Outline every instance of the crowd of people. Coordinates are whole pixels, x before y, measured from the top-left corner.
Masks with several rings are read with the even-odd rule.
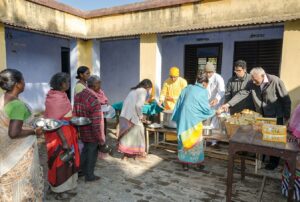
[[[56,73],[50,80],[50,89],[46,96],[44,118],[59,120],[63,126],[54,131],[43,131],[43,127],[32,128],[32,113],[30,107],[19,99],[19,95],[24,91],[25,83],[22,73],[14,69],[7,69],[0,72],[0,86],[4,91],[0,98],[0,129],[2,166],[0,168],[0,192],[4,201],[17,201],[43,199],[43,178],[38,156],[37,145],[37,136],[44,134],[46,143],[48,162],[48,180],[51,191],[55,194],[55,198],[61,200],[75,197],[78,177],[84,177],[86,182],[96,181],[101,178],[94,174],[95,165],[98,157],[103,157],[108,150],[105,133],[106,124],[102,107],[108,103],[108,99],[101,88],[101,78],[96,75],[91,75],[88,67],[82,66],[77,69],[77,77],[78,81],[74,89],[74,103],[73,108],[66,93],[70,87],[70,76],[65,73]],[[290,117],[291,109],[291,101],[283,82],[276,76],[268,74],[260,67],[255,67],[247,74],[247,66],[245,61],[239,60],[234,63],[234,76],[225,84],[221,75],[217,73],[215,65],[209,62],[195,76],[195,82],[189,85],[185,79],[180,76],[179,67],[171,67],[169,73],[169,78],[164,82],[157,105],[164,109],[173,111],[172,120],[177,123],[178,160],[185,171],[192,167],[197,171],[201,171],[204,167],[204,143],[202,133],[203,121],[210,119],[211,128],[220,128],[217,116],[223,112],[237,113],[245,109],[250,109],[260,113],[264,117],[277,118],[277,124],[286,124]],[[128,94],[124,101],[119,120],[119,126],[117,132],[117,150],[123,154],[123,159],[132,158],[145,158],[145,143],[143,107],[146,101],[151,97],[153,84],[149,79],[145,79],[130,89]],[[299,115],[300,111],[299,106],[293,114],[290,128],[296,139],[300,137]],[[90,118],[91,124],[76,128],[69,122],[73,116]],[[286,195],[289,172],[288,165],[286,163],[284,171],[282,185],[282,192]],[[271,157],[266,169],[273,170],[278,166],[279,158]],[[73,152],[71,160],[66,161],[60,157],[67,152]],[[295,192],[300,196],[300,186]],[[218,146],[215,140],[210,146]],[[13,176],[20,174],[17,178]]]

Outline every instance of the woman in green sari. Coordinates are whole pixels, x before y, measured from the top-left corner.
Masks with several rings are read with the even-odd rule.
[[[19,99],[19,94],[23,92],[25,87],[25,84],[22,73],[14,69],[6,69],[0,72],[0,87],[6,92],[0,96],[0,162],[0,201],[12,201],[16,202],[21,201],[42,201],[43,191],[43,173],[39,163],[37,144],[37,140],[36,136],[43,133],[42,128],[33,129],[30,127],[31,113],[26,104]]]

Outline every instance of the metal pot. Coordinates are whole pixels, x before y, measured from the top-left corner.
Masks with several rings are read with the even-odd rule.
[[[203,126],[202,134],[205,136],[209,136],[212,135],[212,128],[209,126]]]
[[[177,128],[176,122],[172,121],[171,119],[173,112],[172,110],[165,110],[167,111],[163,111],[163,126],[170,128]]]

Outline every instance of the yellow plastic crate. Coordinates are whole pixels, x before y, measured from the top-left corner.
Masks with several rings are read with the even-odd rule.
[[[287,130],[286,126],[280,125],[267,124],[263,124],[262,128],[263,140],[266,141],[277,142],[281,142],[286,143],[287,141]]]

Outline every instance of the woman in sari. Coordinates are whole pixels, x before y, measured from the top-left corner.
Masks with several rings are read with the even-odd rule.
[[[78,178],[77,173],[79,169],[80,159],[77,138],[77,131],[69,122],[72,116],[72,109],[71,104],[67,96],[66,92],[69,88],[70,77],[65,73],[57,73],[51,78],[50,85],[52,89],[47,94],[45,104],[45,118],[50,118],[62,121],[64,123],[62,127],[55,131],[51,132],[46,132],[45,136],[48,156],[48,181],[49,181],[51,190],[56,194],[56,199],[60,200],[70,198],[76,195],[77,178]],[[65,162],[61,159],[61,155],[72,150],[75,156],[69,161]]]
[[[292,114],[291,119],[290,119],[288,128],[291,133],[292,137],[288,140],[298,142],[299,146],[300,144],[300,103],[296,108]],[[291,175],[289,166],[286,161],[283,169],[281,186],[282,194],[287,197],[288,195],[288,189],[289,179],[290,175]],[[295,189],[294,196],[294,200],[299,201],[300,201],[300,156],[297,157],[296,168],[296,174],[294,187]]]
[[[40,127],[35,129],[30,128],[32,118],[30,110],[26,104],[19,99],[19,94],[23,92],[25,87],[25,84],[22,73],[14,69],[6,69],[0,72],[0,87],[6,92],[0,96],[0,161],[0,201],[12,201],[16,202],[27,201],[42,201],[44,184],[43,181],[43,174],[42,169],[39,163],[39,160],[36,135],[41,135],[43,131]]]
[[[143,120],[142,108],[144,104],[152,89],[152,83],[149,79],[145,79],[139,83],[136,87],[133,87],[124,101],[123,107],[120,115],[119,124],[118,141],[119,139],[118,150],[125,155],[123,158],[132,157],[139,157],[145,155],[145,144],[144,127],[142,122]]]
[[[79,93],[84,89],[87,88],[87,81],[90,76],[90,71],[88,67],[84,66],[80,66],[77,70],[77,74],[76,79],[78,79],[77,83],[76,83],[74,91],[74,95],[78,94]]]
[[[208,82],[208,78],[204,75],[198,75],[197,78],[196,84],[192,85],[188,85],[181,93],[173,112],[172,118],[177,124],[178,153],[179,162],[181,162],[185,171],[189,170],[188,165],[195,165],[194,169],[197,171],[201,170],[205,167],[202,164],[204,160],[204,152],[202,132],[202,121],[215,115],[215,110],[211,109],[209,103],[208,96],[208,92],[206,89]]]
[[[90,77],[94,77],[97,80],[96,85],[96,89],[94,86],[94,91],[101,105],[101,121],[100,119],[101,135],[102,133],[104,137],[102,138],[106,139],[106,134],[107,126],[106,120],[104,117],[104,115],[103,106],[107,106],[108,104],[108,99],[104,92],[101,88],[101,81],[100,77],[94,75]],[[104,144],[101,148],[100,146],[98,158],[103,159],[107,157],[107,153],[111,150],[108,145]]]

